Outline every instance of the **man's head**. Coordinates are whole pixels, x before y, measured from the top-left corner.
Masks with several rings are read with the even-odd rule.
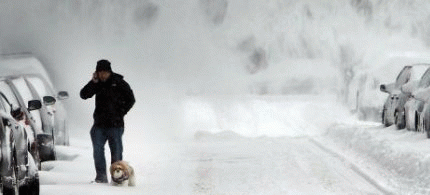
[[[98,79],[103,82],[106,82],[104,81],[108,80],[112,73],[111,65],[109,61],[108,60],[102,59],[103,60],[99,60],[97,63],[96,71]]]

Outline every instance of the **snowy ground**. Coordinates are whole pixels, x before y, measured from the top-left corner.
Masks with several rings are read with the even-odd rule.
[[[358,121],[335,102],[331,96],[324,97],[318,96],[255,97],[251,96],[225,97],[193,97],[184,102],[185,122],[193,136],[188,140],[165,142],[157,142],[140,143],[131,141],[144,132],[126,132],[125,158],[133,164],[137,173],[137,186],[132,188],[117,187],[99,184],[90,184],[95,175],[89,139],[71,139],[71,147],[58,147],[59,161],[43,163],[40,175],[41,181],[41,194],[140,194],[424,194],[429,193],[429,150],[430,143],[423,134],[383,127],[376,123],[367,123]]]

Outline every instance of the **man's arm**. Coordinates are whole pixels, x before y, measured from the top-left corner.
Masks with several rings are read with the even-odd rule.
[[[80,93],[80,97],[85,100],[86,99],[91,98],[93,95],[97,93],[98,89],[98,84],[97,86],[98,80],[99,82],[98,76],[96,72],[94,72],[93,75],[92,80],[85,85],[83,89],[81,89]]]
[[[123,97],[124,98],[122,114],[123,115],[127,114],[130,109],[132,108],[135,103],[135,98],[132,90],[127,82],[123,81],[122,86],[122,90],[124,94]]]
[[[81,89],[80,93],[80,97],[85,100],[86,99],[90,98],[96,94],[98,90],[97,91],[98,86],[97,88],[97,83],[92,82],[94,81],[90,81]]]

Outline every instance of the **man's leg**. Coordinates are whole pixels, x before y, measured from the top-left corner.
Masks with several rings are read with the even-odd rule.
[[[93,147],[93,155],[97,176],[96,174],[96,179],[95,179],[97,183],[108,183],[107,176],[106,163],[104,151],[104,147],[107,140],[107,137],[105,133],[104,129],[103,129],[93,126],[90,133]]]
[[[117,161],[121,161],[122,159],[123,148],[122,139],[124,128],[110,128],[108,132],[108,141],[111,153],[111,164]]]

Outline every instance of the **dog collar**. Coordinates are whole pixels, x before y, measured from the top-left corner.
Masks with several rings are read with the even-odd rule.
[[[123,177],[117,178],[112,177],[112,180],[117,183],[121,183],[126,180],[130,178],[128,177],[130,176],[126,175],[121,176]]]

